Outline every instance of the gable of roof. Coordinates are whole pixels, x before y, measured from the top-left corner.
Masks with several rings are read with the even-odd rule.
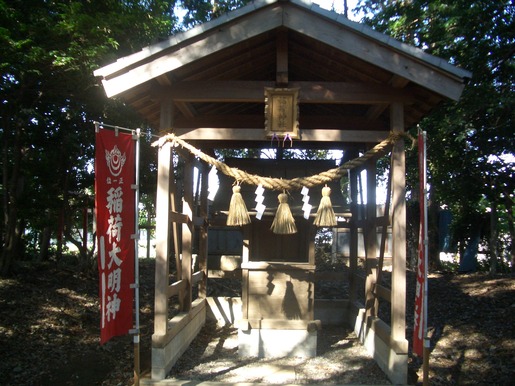
[[[108,97],[112,97],[140,84],[226,48],[276,28],[284,27],[319,41],[418,84],[451,99],[458,100],[466,80],[471,76],[470,72],[451,65],[444,60],[426,53],[420,49],[410,46],[378,32],[365,25],[351,21],[340,14],[322,9],[318,5],[302,0],[279,1],[259,0],[227,14],[182,33],[172,36],[168,40],[149,46],[134,54],[120,59],[117,62],[94,71],[95,76],[101,77]]]
[[[108,97],[119,97],[131,105],[153,126],[160,127],[161,104],[165,97],[174,102],[174,129],[180,129],[186,134],[193,128],[207,130],[213,128],[241,128],[259,130],[263,129],[264,87],[299,88],[300,118],[301,129],[370,130],[389,131],[389,117],[388,104],[401,101],[405,107],[406,128],[416,123],[444,99],[458,100],[467,80],[471,74],[421,50],[399,42],[364,25],[353,22],[341,15],[303,0],[257,0],[241,8],[123,58],[94,72],[101,80]],[[217,138],[226,139],[229,132],[218,131]],[[310,137],[306,130],[304,138]]]

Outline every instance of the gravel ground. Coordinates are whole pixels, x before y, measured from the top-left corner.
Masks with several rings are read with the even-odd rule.
[[[133,384],[132,336],[117,337],[103,346],[99,346],[98,277],[84,274],[52,263],[21,265],[20,271],[11,278],[0,278],[0,385],[5,386],[55,386],[59,385],[88,386],[129,386]],[[429,277],[429,314],[428,325],[431,338],[431,349],[429,379],[432,386],[477,385],[511,386],[515,377],[515,302],[515,279],[509,274],[488,275],[481,273],[461,275],[440,273],[432,273]],[[200,380],[258,379],[262,382],[301,383],[389,383],[349,330],[323,328],[318,339],[318,357],[303,361],[297,358],[268,361],[245,360],[237,358],[236,329],[207,325],[169,376],[179,379],[191,377]],[[144,374],[149,374],[151,365],[151,337],[153,330],[154,260],[141,260],[141,367]],[[413,321],[414,273],[407,271],[407,339],[411,342]],[[421,361],[410,353],[408,360],[408,384],[421,386]],[[323,296],[329,295],[329,289],[320,285],[316,288],[324,291]],[[334,296],[342,299],[346,294],[342,291]],[[251,370],[257,368],[260,373],[252,375]]]
[[[199,335],[173,368],[168,378],[179,381],[183,380],[237,383],[246,382],[276,384],[304,384],[313,383],[336,384],[366,384],[370,385],[391,384],[372,358],[359,343],[355,334],[347,329],[332,327],[323,328],[319,333],[316,358],[303,358],[293,357],[268,359],[240,358],[238,354],[238,338],[237,329],[231,326],[219,327],[213,322],[209,322],[203,329]]]

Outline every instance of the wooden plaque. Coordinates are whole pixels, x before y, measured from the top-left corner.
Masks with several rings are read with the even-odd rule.
[[[298,89],[272,88],[265,88],[265,133],[268,138],[276,136],[281,138],[289,136],[293,139],[299,138],[298,107]]]

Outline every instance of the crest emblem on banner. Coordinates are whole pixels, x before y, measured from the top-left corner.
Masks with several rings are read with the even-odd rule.
[[[121,152],[116,145],[111,151],[105,150],[106,161],[108,166],[109,170],[114,177],[118,176],[121,172],[126,160],[126,154]]]

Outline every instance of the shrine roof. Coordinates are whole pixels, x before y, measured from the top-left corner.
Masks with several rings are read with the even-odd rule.
[[[341,130],[347,132],[346,140],[353,142],[377,142],[384,138],[390,129],[389,104],[400,102],[404,105],[406,129],[416,124],[444,99],[458,100],[471,73],[467,71],[376,31],[365,25],[348,20],[344,15],[323,9],[308,0],[257,0],[243,7],[141,50],[95,71],[95,76],[99,77],[108,96],[121,98],[143,116],[152,127],[168,130],[162,119],[162,103],[172,103],[173,130],[185,139],[204,144],[209,140],[213,147],[233,141],[234,147],[254,145],[264,127],[264,89],[268,87],[299,88],[299,124],[305,147],[319,141],[325,147],[342,140]]]

